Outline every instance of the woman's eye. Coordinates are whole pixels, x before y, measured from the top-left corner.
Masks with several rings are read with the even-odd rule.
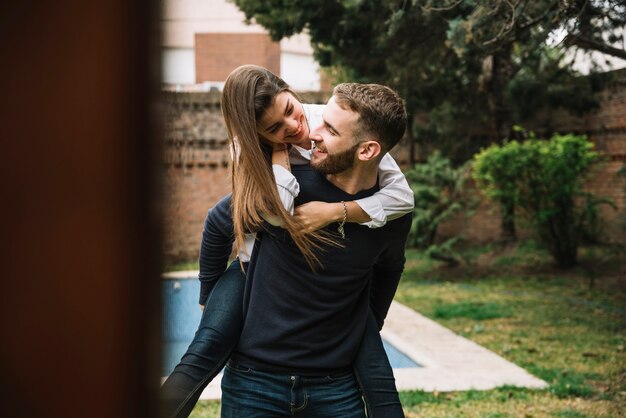
[[[287,116],[291,115],[293,113],[294,107],[292,106],[289,108],[288,109],[286,113]]]

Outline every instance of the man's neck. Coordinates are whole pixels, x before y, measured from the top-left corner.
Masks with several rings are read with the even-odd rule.
[[[353,168],[338,174],[326,175],[326,179],[338,188],[349,194],[353,195],[361,191],[369,189],[376,185],[378,176],[378,163],[374,164],[358,164]]]

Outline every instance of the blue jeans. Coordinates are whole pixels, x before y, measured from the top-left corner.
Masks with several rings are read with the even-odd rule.
[[[227,269],[218,281],[207,299],[199,327],[188,349],[161,388],[161,416],[168,418],[188,417],[208,383],[216,376],[226,363],[238,341],[243,325],[243,295],[245,283],[245,277],[241,270],[237,259]],[[364,336],[354,364],[355,375],[366,401],[368,418],[404,418],[392,371],[383,346],[374,317],[370,311]]]
[[[263,372],[243,367],[231,361],[227,364],[222,381],[222,395],[221,418],[273,418],[288,417],[311,418],[365,418],[365,407],[353,373],[348,371],[341,374],[315,377]]]
[[[222,369],[237,344],[243,325],[243,294],[245,282],[245,277],[240,268],[239,261],[235,260],[227,269],[217,282],[206,300],[204,309],[200,323],[193,340],[181,360],[161,387],[161,417],[173,418],[188,417],[206,386]]]

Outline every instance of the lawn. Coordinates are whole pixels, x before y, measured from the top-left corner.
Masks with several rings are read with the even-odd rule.
[[[414,250],[407,250],[407,265],[395,299],[418,311],[457,333],[478,343],[522,367],[550,384],[547,390],[533,390],[505,387],[487,391],[448,392],[444,393],[402,392],[401,397],[407,417],[623,417],[626,407],[626,256],[624,249],[601,247],[582,248],[580,252],[580,265],[565,272],[555,268],[546,253],[530,240],[519,244],[505,247],[489,246],[471,249],[463,253],[468,263],[459,267],[447,267],[426,258]],[[219,402],[199,402],[191,417],[219,417]]]

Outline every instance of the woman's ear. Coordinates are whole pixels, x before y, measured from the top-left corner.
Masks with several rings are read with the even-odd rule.
[[[359,148],[357,157],[362,161],[370,161],[376,158],[380,154],[382,150],[381,146],[378,142],[374,140],[365,141],[361,144]]]

